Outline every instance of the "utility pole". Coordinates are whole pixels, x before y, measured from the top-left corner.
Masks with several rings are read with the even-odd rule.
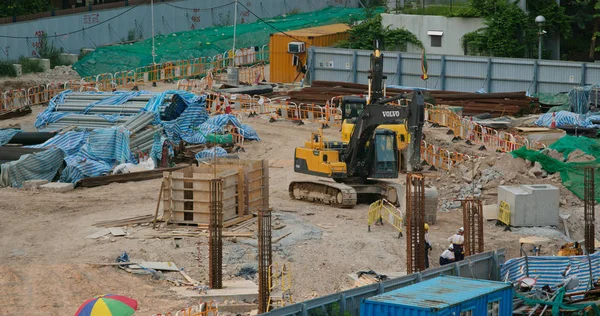
[[[236,38],[237,17],[238,4],[238,0],[235,1],[234,16],[234,25],[233,44],[233,50],[232,48],[233,54],[233,64],[234,68],[236,66],[235,62],[235,58]]]
[[[154,66],[156,63],[155,56],[156,58],[155,49],[155,34],[154,15],[154,11],[153,0],[151,0],[151,10],[152,28],[152,61]]]

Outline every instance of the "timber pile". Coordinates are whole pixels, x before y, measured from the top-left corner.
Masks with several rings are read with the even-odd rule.
[[[490,113],[492,117],[497,117],[505,115],[513,115],[529,113],[536,113],[538,109],[537,100],[527,97],[525,92],[492,93],[482,94],[450,91],[428,90],[426,93],[426,101],[431,101],[441,105],[455,106],[459,106],[463,107],[463,115],[476,115],[484,113]],[[337,96],[352,95],[366,95],[368,91],[368,86],[363,84],[325,81],[314,81],[311,87],[304,88],[300,91],[291,91],[286,94],[291,98],[287,101],[298,103],[323,105],[328,101]],[[409,97],[413,90],[397,89],[387,89],[387,95],[392,97],[404,92]]]

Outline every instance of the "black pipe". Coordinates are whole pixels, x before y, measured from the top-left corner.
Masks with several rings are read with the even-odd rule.
[[[14,161],[19,159],[23,155],[30,154],[43,151],[47,149],[30,148],[14,147],[0,147],[0,161]]]
[[[11,144],[20,144],[25,146],[29,145],[33,145],[42,144],[56,135],[56,133],[48,132],[19,132],[8,142]]]

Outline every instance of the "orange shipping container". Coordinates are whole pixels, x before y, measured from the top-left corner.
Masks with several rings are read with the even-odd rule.
[[[306,65],[308,48],[312,46],[323,47],[331,46],[340,41],[348,38],[348,34],[349,26],[345,24],[334,24],[331,25],[295,30],[282,33],[271,34],[269,46],[270,54],[270,82],[276,82],[287,83],[300,82],[305,75],[301,72],[302,67]],[[288,52],[288,47],[289,43],[300,42],[304,43],[305,50],[301,53],[292,53]]]

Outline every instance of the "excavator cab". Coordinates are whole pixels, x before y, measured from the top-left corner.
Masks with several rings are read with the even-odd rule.
[[[374,146],[374,163],[371,164],[370,178],[398,178],[398,153],[396,138],[396,133],[393,131],[385,129],[379,129],[375,131],[373,146]]]

